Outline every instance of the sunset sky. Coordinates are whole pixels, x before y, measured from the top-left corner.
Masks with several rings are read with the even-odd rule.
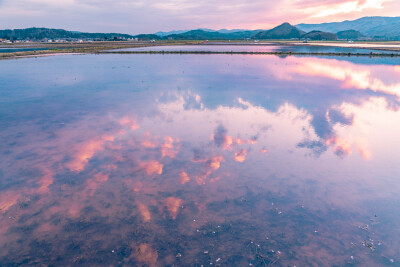
[[[77,0],[0,0],[0,29],[38,27],[63,28],[69,30],[96,32],[117,32],[133,34],[184,29],[209,28],[214,29],[228,28],[243,29],[268,29],[286,21],[293,24],[304,23],[314,23],[350,20],[365,16],[400,16],[400,0],[394,0],[251,0],[195,0]]]

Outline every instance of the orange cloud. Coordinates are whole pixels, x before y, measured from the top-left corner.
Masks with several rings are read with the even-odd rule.
[[[255,138],[252,138],[248,140],[248,143],[251,144],[255,144],[259,141]]]
[[[1,192],[0,197],[0,213],[4,213],[10,208],[16,204],[17,204],[18,200],[20,196],[20,193],[11,190],[9,191]]]
[[[90,179],[86,182],[85,191],[89,193],[88,194],[89,196],[93,196],[97,189],[99,185],[109,180],[109,175],[107,174],[97,173],[94,177],[93,179]]]
[[[45,193],[49,191],[48,187],[52,184],[53,184],[54,180],[53,176],[54,174],[53,172],[49,170],[45,170],[45,174],[43,176],[38,182],[38,183],[40,186],[38,190],[36,191],[40,194]]]
[[[154,174],[161,175],[163,172],[163,164],[162,164],[158,162],[153,160],[153,161],[148,162],[146,163],[142,163],[142,166],[145,170],[148,175],[156,175]]]
[[[326,142],[325,142],[327,146],[333,146],[333,148],[336,154],[340,156],[349,155],[353,154],[352,153],[352,151],[350,145],[342,139],[341,139],[338,137],[334,137],[327,139]]]
[[[171,217],[175,220],[177,216],[179,209],[182,205],[183,204],[183,200],[178,198],[173,197],[169,197],[164,201],[164,205],[167,209],[169,212]]]
[[[234,156],[234,160],[238,162],[244,162],[246,159],[247,154],[247,150],[243,149],[241,150],[240,150],[236,152],[235,152]]]
[[[222,126],[224,125],[219,125],[212,136],[211,135],[211,139],[218,147],[222,147],[223,150],[232,149],[233,138],[225,133],[227,133],[227,130]]]
[[[91,158],[98,152],[104,149],[104,146],[106,142],[110,141],[114,141],[115,137],[107,135],[97,139],[91,140],[83,144],[76,155],[75,156],[73,160],[67,164],[65,165],[72,171],[80,171],[84,170],[85,167]]]
[[[266,153],[269,151],[265,148],[261,148],[260,151],[260,153]]]
[[[146,132],[145,135],[145,140],[142,141],[141,145],[146,148],[155,148],[159,145],[158,144],[156,141],[152,141],[151,138],[151,136],[149,132]]]
[[[364,160],[368,160],[371,159],[372,155],[372,154],[368,149],[365,141],[361,140],[357,140],[356,144],[357,146],[357,150],[360,155]]]
[[[178,152],[179,152],[179,148],[174,149],[174,139],[171,137],[164,137],[164,143],[165,144],[161,145],[161,151],[162,157],[166,157],[167,156],[171,158],[175,158]]]
[[[400,97],[400,81],[392,84],[388,84],[383,80],[375,76],[371,69],[358,66],[351,63],[347,63],[343,66],[343,62],[338,62],[332,59],[328,64],[324,61],[317,59],[311,59],[306,61],[301,61],[293,70],[298,73],[305,75],[326,77],[344,82],[342,84],[342,88],[352,88],[364,90],[368,89],[376,92],[380,92]]]
[[[215,156],[210,159],[202,160],[205,164],[202,174],[196,176],[195,178],[196,182],[200,185],[204,185],[207,179],[212,173],[213,172],[219,169],[221,165],[221,162],[223,162],[226,160],[221,156]]]
[[[225,161],[223,157],[221,156],[216,156],[212,158],[208,161],[207,160],[207,165],[213,170],[218,170],[222,164],[220,163]]]
[[[190,178],[186,172],[182,171],[179,176],[180,176],[180,183],[183,185],[191,180],[190,179]]]
[[[127,127],[132,130],[134,130],[139,129],[139,125],[137,123],[135,119],[132,119],[128,117],[123,117],[120,121],[120,125],[123,126]]]
[[[138,206],[144,222],[149,222],[151,219],[151,214],[147,206],[143,205],[144,204],[139,204]]]
[[[366,150],[365,148],[359,147],[358,146],[358,151],[361,156],[364,160],[368,160],[371,159],[372,156],[370,151]]]
[[[68,214],[71,216],[69,217],[75,218],[79,217],[80,212],[81,208],[81,206],[79,202],[80,201],[75,200],[73,201],[71,202],[73,203],[69,203]]]
[[[233,142],[234,144],[239,145],[246,144],[246,141],[239,138],[235,138]]]

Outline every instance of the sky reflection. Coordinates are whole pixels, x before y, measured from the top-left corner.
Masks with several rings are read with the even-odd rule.
[[[17,60],[0,62],[0,79],[5,82],[1,90],[0,135],[3,141],[0,145],[0,263],[30,265],[38,263],[64,265],[82,264],[141,265],[158,266],[180,264],[262,265],[261,257],[282,265],[391,264],[391,260],[398,262],[400,218],[398,168],[400,127],[394,122],[400,121],[398,65],[368,65],[330,59],[302,57],[249,56],[139,55],[132,56],[108,55],[100,56],[86,55]],[[64,72],[68,72],[68,79],[56,80]]]

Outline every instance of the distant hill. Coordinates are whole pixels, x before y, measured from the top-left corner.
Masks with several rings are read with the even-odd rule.
[[[176,30],[172,31],[165,32],[161,31],[157,32],[154,34],[157,35],[161,37],[165,37],[167,36],[181,34],[186,33],[193,30]],[[217,31],[210,29],[205,28],[201,28],[196,30],[200,30],[208,32],[217,32]]]
[[[207,32],[211,32],[228,33],[232,33],[249,31],[251,30],[241,29],[232,29],[230,30],[226,29],[214,30],[206,28],[201,28],[196,30],[202,30]],[[157,35],[163,37],[171,35],[174,35],[186,33],[194,30],[176,30],[174,31],[164,32],[160,31],[155,33],[155,35]]]
[[[345,30],[347,31],[343,31],[337,32],[337,36],[339,39],[352,40],[358,40],[362,38],[367,37],[360,32],[355,30]]]
[[[390,39],[400,39],[400,17],[364,17],[359,19],[351,21],[335,22],[330,23],[314,24],[300,24],[295,26],[302,30],[307,32],[315,30],[338,33],[336,32],[351,30],[355,30],[360,32],[364,35],[371,37],[380,37]]]
[[[258,32],[260,33],[255,34],[254,38],[259,39],[285,39],[300,38],[303,34],[304,36],[305,32],[295,27],[288,23],[284,23],[270,30],[264,31]]]
[[[35,39],[40,40],[45,38],[52,39],[66,39],[70,38],[75,39],[87,38],[98,39],[107,39],[109,40],[121,38],[132,38],[133,36],[127,34],[111,33],[87,33],[67,31],[62,29],[35,28],[28,28],[26,29],[4,30],[0,30],[0,38],[7,39]]]
[[[338,36],[336,34],[327,32],[317,31],[312,31],[310,32],[305,34],[300,37],[304,39],[317,40],[337,40],[338,38]]]
[[[252,30],[244,29],[230,29],[232,30],[224,29],[219,29],[221,30],[217,30],[217,32],[222,33],[230,33],[243,32],[250,31]]]
[[[177,40],[222,40],[239,39],[243,39],[250,38],[254,35],[260,31],[249,31],[224,33],[216,32],[212,32],[201,30],[193,30],[184,33],[178,34],[174,34],[166,36],[165,38],[169,38]]]
[[[392,40],[400,40],[400,17],[365,17],[352,21],[348,21],[317,24],[301,24],[294,26],[288,23],[284,23],[270,30],[248,30],[234,29],[230,30],[224,29],[219,30],[203,29],[184,31],[160,32],[153,34],[145,34],[133,35],[117,33],[87,33],[76,31],[69,31],[61,29],[35,28],[8,30],[0,30],[0,39],[23,40],[29,39],[31,40],[56,39],[82,39],[105,40],[122,40],[132,38],[137,38],[141,40],[160,40],[164,39],[187,40],[232,40],[255,39],[292,39],[307,38],[313,40],[325,40],[348,39],[355,40],[365,38]]]

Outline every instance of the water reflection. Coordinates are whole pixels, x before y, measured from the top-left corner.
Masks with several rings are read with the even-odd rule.
[[[396,264],[399,260],[399,196],[398,137],[400,133],[399,86],[398,65],[363,65],[333,59],[261,56],[157,56],[107,56],[70,56],[0,62],[0,78],[4,83],[0,113],[1,158],[0,165],[0,263],[7,265],[51,264],[56,265],[146,265],[150,266],[210,264],[233,265],[369,265]],[[80,81],[55,83],[65,71],[72,80],[80,76]],[[48,72],[37,72],[46,68]]]
[[[359,45],[359,48],[355,47],[337,47],[333,46],[301,45],[283,45],[270,43],[270,44],[237,44],[230,45],[225,43],[226,44],[214,45],[179,45],[157,46],[130,48],[116,49],[110,51],[192,51],[235,52],[284,52],[307,53],[352,53],[367,54],[372,53],[395,54],[399,53],[396,48],[391,51],[387,50],[371,49],[368,47],[363,48],[363,44]]]

